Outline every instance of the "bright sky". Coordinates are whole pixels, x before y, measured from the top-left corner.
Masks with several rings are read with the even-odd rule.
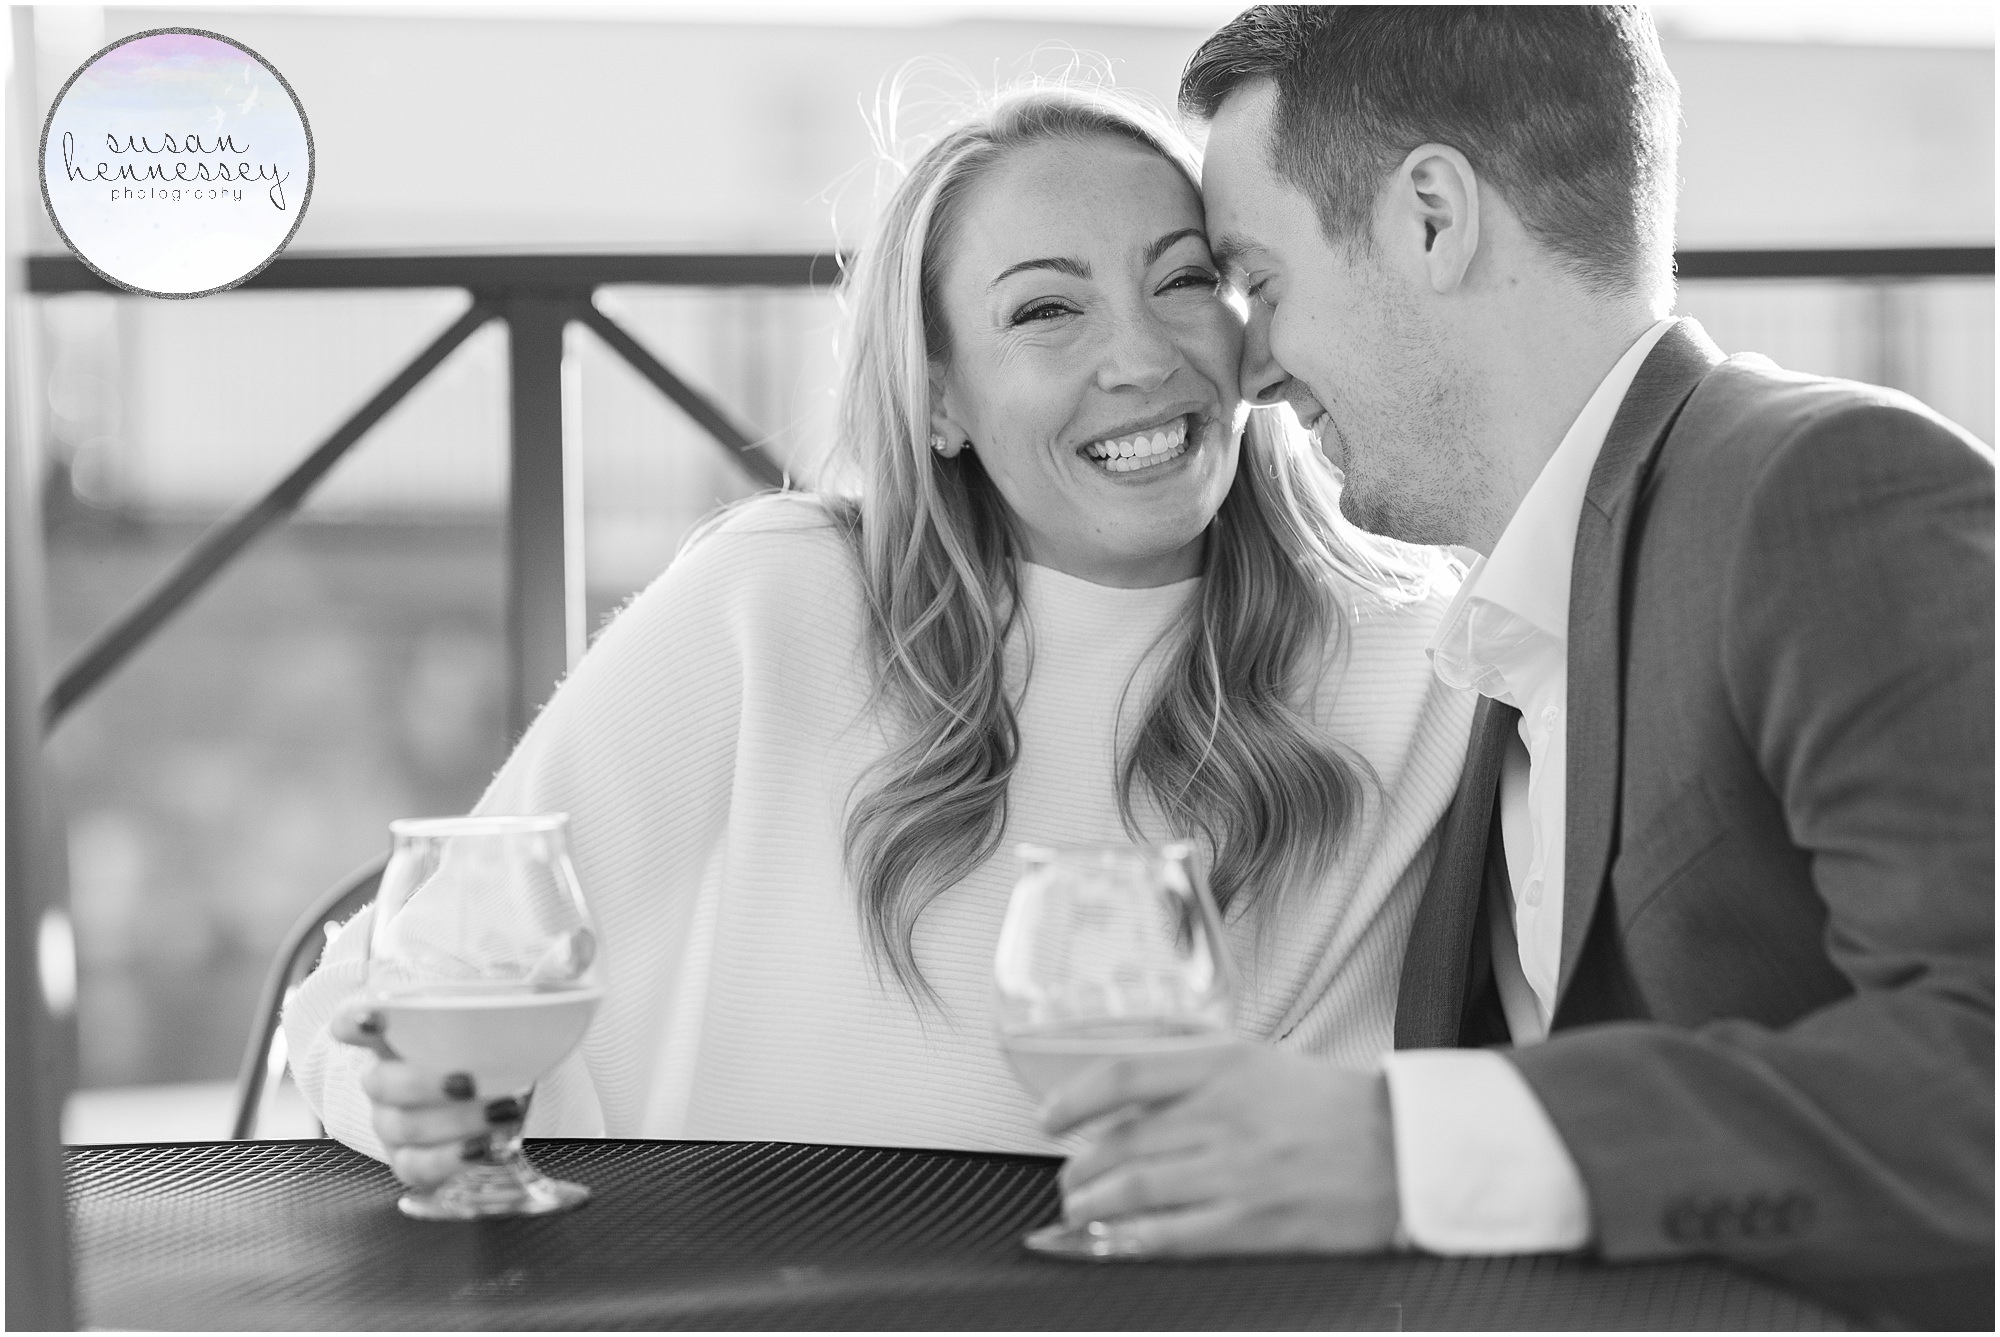
[[[1015,3],[939,3],[929,0],[679,0],[669,2],[496,5],[484,0],[434,0],[426,4],[302,5],[288,8],[349,14],[368,9],[416,14],[483,12],[497,16],[625,20],[649,18],[680,22],[890,25],[920,25],[967,20],[1057,18],[1071,22],[1138,23],[1163,26],[1216,27],[1241,10],[1243,4],[1177,0],[1019,0]],[[1934,46],[1993,46],[1994,6],[1981,0],[1931,0],[1798,2],[1794,0],[1737,0],[1733,3],[1665,3],[1651,6],[1663,30],[1681,36],[1726,39]],[[200,7],[219,11],[256,7],[239,4]],[[126,8],[152,7],[144,1]]]

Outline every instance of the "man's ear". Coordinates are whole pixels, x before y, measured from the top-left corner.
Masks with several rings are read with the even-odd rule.
[[[1426,144],[1410,151],[1391,179],[1384,222],[1398,251],[1422,267],[1434,292],[1445,293],[1456,289],[1462,282],[1478,250],[1480,235],[1479,191],[1475,173],[1463,153],[1446,145]]]

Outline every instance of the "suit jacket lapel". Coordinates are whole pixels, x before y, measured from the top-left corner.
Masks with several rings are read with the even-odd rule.
[[[1395,1026],[1397,1048],[1451,1047],[1459,1044],[1459,1029],[1474,947],[1473,935],[1481,899],[1499,776],[1508,736],[1515,729],[1520,713],[1482,696],[1475,707],[1467,756],[1405,952]]]
[[[1642,486],[1684,402],[1722,355],[1695,321],[1684,319],[1667,331],[1644,361],[1611,426],[1590,477],[1574,550],[1568,627],[1567,746],[1564,902],[1557,1010],[1573,978],[1609,866],[1615,836],[1622,758],[1622,591],[1627,546]]]

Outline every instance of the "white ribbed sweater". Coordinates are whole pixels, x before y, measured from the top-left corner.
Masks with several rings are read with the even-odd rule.
[[[843,859],[843,804],[886,746],[883,723],[870,707],[861,586],[849,551],[812,504],[790,499],[750,505],[688,550],[609,626],[534,723],[479,805],[482,812],[570,812],[572,857],[601,932],[604,999],[585,1043],[539,1087],[527,1129],[533,1135],[793,1141],[1055,1153],[990,1033],[990,961],[1021,840],[1057,845],[1128,839],[1117,810],[1115,720],[1129,679],[1128,732],[1156,679],[1159,638],[1199,583],[1116,590],[1029,565],[1020,579],[1034,662],[1017,715],[1020,745],[1000,852],[925,909],[915,933],[916,958],[946,1011],[925,1013],[871,969]],[[1373,767],[1378,783],[1332,877],[1262,933],[1232,915],[1229,945],[1240,970],[1239,1031],[1340,1062],[1370,1065],[1390,1048],[1401,953],[1468,739],[1471,698],[1436,682],[1424,652],[1450,591],[1399,604],[1350,593],[1346,654],[1317,692],[1318,719]],[[333,1136],[380,1157],[358,1078],[362,1055],[327,1036],[332,1007],[364,982],[367,912],[348,925],[286,1011],[286,1031],[299,1084]]]

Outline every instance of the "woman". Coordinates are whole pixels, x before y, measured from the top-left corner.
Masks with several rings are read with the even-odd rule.
[[[765,497],[724,513],[609,627],[534,724],[479,806],[486,812],[569,811],[574,858],[600,927],[604,1000],[585,1044],[537,1090],[530,1134],[776,1140],[1052,1152],[989,1030],[990,962],[1019,840],[1066,844],[1190,833],[1201,841],[1243,978],[1243,1033],[1358,1064],[1388,1049],[1403,941],[1460,764],[1471,705],[1433,680],[1423,651],[1449,592],[1429,557],[1370,542],[1338,521],[1332,474],[1307,445],[1273,430],[1240,431],[1241,314],[1224,299],[1204,234],[1193,153],[1166,121],[1101,91],[1038,88],[1006,96],[925,152],[897,190],[846,288],[854,324],[838,437],[854,491]],[[421,1184],[446,1178],[485,1116],[462,1082],[366,1052],[365,919],[356,919],[286,1014],[298,1080],[331,1132]]]

